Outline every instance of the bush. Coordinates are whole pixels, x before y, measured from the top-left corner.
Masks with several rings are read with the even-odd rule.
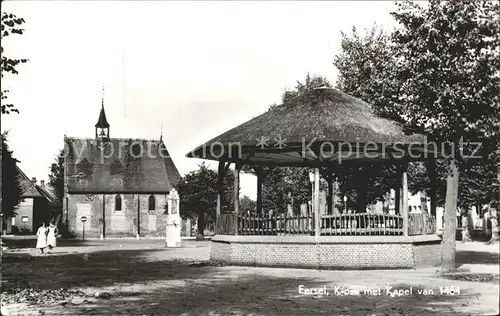
[[[68,228],[64,223],[60,222],[58,224],[58,228],[59,234],[60,234],[62,238],[68,239],[75,238],[76,236],[76,235],[70,232]]]
[[[22,226],[19,230],[19,235],[31,235],[33,234],[32,229],[31,229],[26,226]]]

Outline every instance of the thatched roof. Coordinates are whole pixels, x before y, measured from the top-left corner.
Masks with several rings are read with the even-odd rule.
[[[333,88],[318,88],[296,98],[292,102],[278,106],[216,137],[187,154],[187,157],[194,157],[215,160],[227,159],[227,155],[218,158],[218,149],[222,143],[226,155],[233,148],[240,146],[242,154],[239,158],[250,164],[271,162],[280,164],[295,163],[300,164],[307,163],[313,160],[324,162],[328,160],[335,161],[338,156],[334,154],[329,158],[324,157],[304,156],[303,148],[312,142],[311,148],[319,149],[322,143],[342,144],[356,144],[361,147],[368,143],[383,145],[396,144],[403,147],[409,144],[424,143],[425,139],[422,135],[405,135],[401,126],[395,122],[376,116],[370,105],[363,101]],[[268,146],[262,146],[259,142],[264,136],[268,141]],[[283,140],[286,146],[277,147],[279,139]],[[210,147],[217,149],[215,153],[211,153]],[[353,159],[364,159],[358,156]],[[344,157],[349,160],[354,157]]]
[[[65,138],[66,148],[69,152],[66,159],[68,193],[168,193],[176,184],[181,177],[162,140],[127,139],[111,138],[103,144],[94,139],[77,138]]]

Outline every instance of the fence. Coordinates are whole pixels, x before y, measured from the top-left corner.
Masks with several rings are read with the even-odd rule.
[[[215,233],[218,235],[235,235],[236,233],[235,218],[235,214],[233,213],[228,213],[226,214],[222,214],[218,216],[217,215],[216,224],[216,228]]]
[[[217,218],[216,225],[216,234],[225,235],[315,235],[314,220],[314,216],[300,216],[296,215],[292,216],[285,214],[274,216],[251,215],[239,214],[230,213],[226,214],[222,214]],[[403,235],[403,217],[400,215],[358,213],[354,214],[326,215],[321,216],[320,222],[321,232],[321,236],[342,235]],[[416,213],[409,213],[408,230],[409,235],[417,235],[434,234],[436,225],[434,218],[426,214]]]
[[[314,218],[311,216],[291,216],[283,214],[278,216],[267,216],[245,215],[238,215],[238,234],[243,235],[314,235]]]
[[[411,235],[419,235],[434,234],[436,231],[436,223],[435,218],[425,213],[409,213],[408,233],[411,237]]]
[[[381,214],[355,213],[357,214],[325,215],[321,217],[321,235],[403,235],[403,217],[399,215]]]

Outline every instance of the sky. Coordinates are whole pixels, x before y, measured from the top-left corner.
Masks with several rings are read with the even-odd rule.
[[[285,89],[294,87],[297,80],[303,80],[307,73],[325,76],[334,84],[338,73],[332,63],[340,48],[341,31],[349,33],[353,26],[360,30],[378,25],[389,30],[396,26],[389,13],[395,6],[393,1],[325,1],[315,2],[285,1],[222,2],[168,1],[4,1],[2,10],[24,18],[25,34],[9,36],[2,43],[6,55],[12,58],[29,58],[29,62],[18,67],[19,75],[7,75],[2,80],[2,89],[10,89],[9,99],[19,108],[20,114],[2,115],[2,131],[9,130],[9,144],[22,169],[28,176],[47,181],[50,165],[63,145],[63,137],[94,137],[94,128],[101,107],[102,89],[104,85],[104,103],[111,137],[159,139],[160,133],[181,175],[196,169],[203,160],[185,157],[186,153],[216,136],[266,111],[270,104],[279,103]],[[241,194],[256,198],[256,179],[250,175],[242,175]],[[216,169],[216,163],[207,161],[209,166]]]

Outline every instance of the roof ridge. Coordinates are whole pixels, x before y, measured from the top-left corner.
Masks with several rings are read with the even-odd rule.
[[[169,185],[172,187],[176,186],[181,176],[177,167],[174,161],[173,160],[172,156],[168,151],[165,144],[162,141],[162,144],[160,144],[160,150],[163,144],[163,148],[167,151],[167,155],[164,157],[160,157],[163,161],[163,165],[165,169],[165,173],[167,176],[166,178]]]
[[[126,137],[118,138],[114,137],[112,138],[108,138],[108,141],[117,140],[137,140],[150,141],[154,141],[159,142],[164,140],[155,139],[143,138],[135,138],[131,137],[127,138]],[[67,135],[66,140],[97,140],[93,137],[78,137],[68,136]]]
[[[56,199],[55,193],[54,195],[50,190],[49,191],[46,187],[44,188],[38,185],[35,185],[36,189],[45,197],[47,198],[47,199],[52,201]]]
[[[33,184],[27,175],[23,172],[21,168],[16,164],[16,168],[20,175],[22,179],[20,179],[20,183],[22,181],[27,183],[28,187],[30,187],[36,191],[34,192],[36,192],[41,195],[37,189],[36,184]],[[22,191],[22,195],[26,195],[27,192],[23,192]],[[24,191],[24,188],[22,188],[23,190]]]

